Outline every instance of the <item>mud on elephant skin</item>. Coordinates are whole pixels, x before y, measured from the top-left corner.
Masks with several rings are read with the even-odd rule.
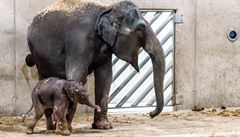
[[[22,121],[24,121],[26,114],[27,114],[34,108],[35,113],[31,122],[32,123],[28,125],[27,129],[27,133],[29,134],[33,133],[33,130],[37,122],[42,116],[46,110],[53,113],[49,113],[51,124],[47,123],[47,128],[50,129],[55,129],[55,133],[65,135],[69,135],[72,130],[71,122],[67,121],[66,116],[68,112],[68,106],[70,102],[85,104],[91,107],[96,109],[96,111],[101,112],[100,107],[90,102],[87,93],[85,86],[74,81],[68,81],[59,79],[57,78],[51,77],[46,79],[45,79],[38,82],[36,86],[34,88],[32,94],[32,105],[30,109],[24,116]],[[52,118],[56,120],[55,124],[53,124]],[[45,117],[48,118],[48,116]]]
[[[113,54],[132,65],[139,72],[138,63],[138,52],[141,47],[150,55],[153,64],[154,80],[156,99],[156,109],[149,114],[152,118],[161,113],[164,104],[163,97],[163,85],[165,66],[165,59],[163,50],[157,38],[154,34],[148,22],[143,17],[138,7],[129,1],[124,1],[109,5],[104,5],[99,3],[80,0],[60,0],[47,8],[35,16],[28,29],[28,44],[31,54],[27,55],[26,62],[28,66],[32,66],[36,64],[39,73],[40,79],[54,76],[69,80],[74,80],[79,82],[86,83],[87,76],[93,72],[95,77],[95,103],[101,107],[101,112],[94,111],[94,123],[92,124],[93,128],[102,129],[108,129],[112,128],[111,124],[108,120],[107,114],[108,106],[108,98],[112,77],[112,65],[111,60]],[[72,115],[76,109],[76,105],[73,104],[68,106],[70,112],[67,116],[69,121],[72,121],[73,116]]]

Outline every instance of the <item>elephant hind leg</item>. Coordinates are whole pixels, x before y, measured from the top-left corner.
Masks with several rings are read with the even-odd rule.
[[[53,118],[55,118],[51,115],[53,114],[53,109],[46,109],[44,112],[46,119],[46,126],[48,130],[55,130],[56,128],[56,126],[54,122],[53,123]]]
[[[35,126],[38,121],[42,116],[44,111],[40,109],[36,109],[35,107],[35,110],[34,108],[35,112],[32,120],[30,124],[28,125],[26,133],[28,134],[32,134]]]

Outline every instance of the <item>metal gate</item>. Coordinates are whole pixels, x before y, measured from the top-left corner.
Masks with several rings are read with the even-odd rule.
[[[113,55],[112,63],[113,65],[113,76],[109,99],[109,112],[143,112],[153,110],[156,105],[155,92],[154,93],[153,76],[152,65],[151,60],[148,54],[142,49],[140,49],[139,58],[138,62],[139,62],[140,73],[137,73],[132,66]],[[163,47],[165,55],[166,64],[164,84],[164,105],[165,103],[164,111],[173,109],[167,106],[173,106],[173,94],[174,62],[174,11],[170,10],[153,10],[149,11],[142,11],[142,14],[146,20],[150,23],[153,30],[160,42]]]

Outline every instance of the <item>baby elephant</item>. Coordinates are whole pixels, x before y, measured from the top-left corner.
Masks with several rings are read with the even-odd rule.
[[[52,109],[53,111],[53,116],[56,121],[56,128],[55,133],[58,134],[66,135],[70,135],[70,131],[69,131],[66,119],[66,115],[68,110],[68,105],[70,101],[82,104],[85,104],[96,109],[99,113],[101,111],[99,106],[96,105],[90,102],[88,98],[86,89],[83,85],[78,83],[74,81],[69,81],[63,80],[56,78],[51,77],[38,82],[38,83],[33,90],[32,95],[32,105],[30,109],[25,115],[23,118],[23,122],[27,113],[28,114],[34,107],[35,112],[31,122],[32,123],[28,125],[27,130],[26,132],[29,134],[33,133],[33,130],[37,122],[42,116],[45,110],[48,109]]]

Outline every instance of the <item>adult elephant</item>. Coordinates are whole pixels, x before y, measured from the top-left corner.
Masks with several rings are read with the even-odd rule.
[[[54,76],[69,80],[74,80],[78,82],[86,83],[87,74],[94,72],[95,80],[95,103],[101,107],[101,112],[94,112],[94,122],[92,125],[93,128],[102,129],[107,129],[112,128],[111,124],[108,120],[107,116],[108,104],[108,98],[112,77],[112,54],[115,54],[119,58],[129,63],[138,71],[138,51],[141,46],[150,56],[153,64],[154,80],[156,99],[156,109],[149,114],[152,118],[158,115],[162,110],[164,104],[163,97],[163,85],[165,66],[164,52],[158,40],[149,25],[143,17],[139,9],[131,1],[124,1],[108,6],[93,2],[84,2],[81,0],[61,0],[47,8],[35,16],[28,29],[28,45],[31,52],[26,58],[26,62],[28,66],[32,66],[36,64],[40,78],[40,79]],[[76,104],[70,104],[67,120],[71,123],[76,108]],[[51,123],[51,112],[44,112],[47,118],[48,124]]]

